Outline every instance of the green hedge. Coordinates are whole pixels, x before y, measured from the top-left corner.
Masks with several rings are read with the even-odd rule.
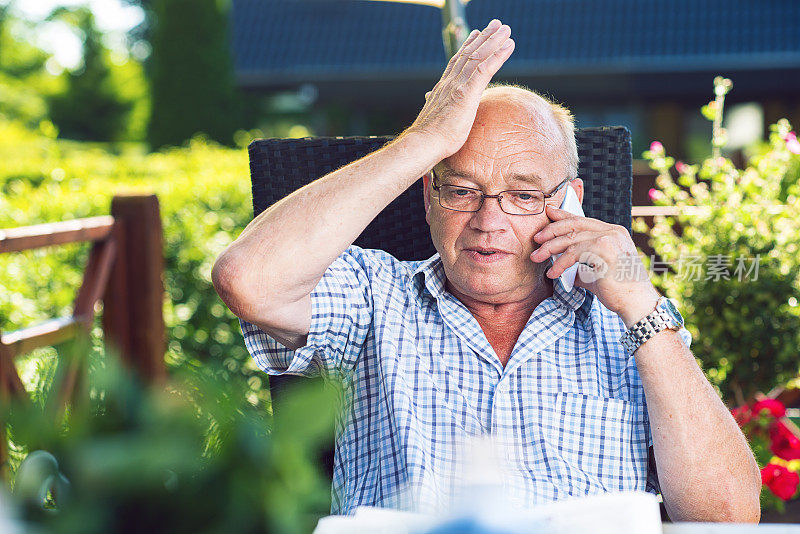
[[[141,145],[121,144],[105,145],[57,140],[55,127],[44,121],[36,131],[0,118],[0,205],[0,229],[108,214],[112,197],[116,192],[135,191],[152,192],[158,195],[165,235],[166,291],[164,310],[168,334],[167,364],[172,367],[214,360],[223,364],[224,373],[240,373],[247,377],[251,392],[248,399],[256,405],[268,401],[262,377],[245,350],[237,320],[218,297],[209,279],[216,256],[235,238],[252,218],[249,172],[246,149],[227,149],[197,137],[186,146],[148,155]],[[89,244],[76,244],[55,248],[0,255],[0,329],[7,332],[51,317],[69,314],[88,256]],[[37,362],[55,355],[52,349],[41,349],[22,362],[21,371],[28,382],[35,382]],[[102,334],[97,319],[93,334],[95,350],[102,351]]]

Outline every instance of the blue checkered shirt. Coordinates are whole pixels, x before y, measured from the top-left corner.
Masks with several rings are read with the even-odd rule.
[[[292,352],[251,323],[240,320],[246,346],[258,366],[269,374],[320,375],[343,382],[343,413],[337,424],[332,491],[332,513],[351,513],[359,504],[429,511],[444,509],[460,479],[458,445],[472,436],[491,435],[504,457],[503,489],[513,505],[529,506],[568,497],[620,490],[660,491],[648,450],[652,440],[643,387],[633,357],[628,356],[619,342],[625,324],[588,292],[578,287],[567,293],[554,283],[554,294],[536,306],[504,368],[475,318],[445,287],[445,273],[438,253],[426,261],[400,261],[385,252],[351,246],[329,267],[311,295],[312,317],[306,345]]]

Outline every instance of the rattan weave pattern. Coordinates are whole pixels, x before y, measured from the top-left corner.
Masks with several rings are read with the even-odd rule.
[[[252,142],[249,147],[254,215],[258,215],[269,206],[301,187],[383,146],[391,137],[320,137],[297,139],[263,139]],[[631,147],[629,131],[625,127],[580,128],[576,132],[580,163],[578,172],[585,185],[584,210],[587,216],[622,225],[630,231],[631,217]],[[435,253],[424,214],[421,179],[386,207],[355,241],[358,246],[385,250],[401,260],[419,260],[428,258]]]

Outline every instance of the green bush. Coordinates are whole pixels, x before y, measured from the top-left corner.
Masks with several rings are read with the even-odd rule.
[[[656,205],[678,207],[676,217],[656,217],[651,233],[651,244],[664,263],[651,266],[662,289],[681,303],[688,327],[694,338],[692,348],[711,382],[719,388],[726,401],[742,404],[757,391],[765,392],[798,377],[800,362],[800,227],[800,198],[800,148],[788,122],[784,119],[772,126],[769,140],[749,148],[745,167],[739,170],[729,159],[718,155],[725,142],[725,132],[720,127],[723,99],[730,86],[729,80],[717,79],[717,98],[703,109],[704,116],[715,122],[713,145],[717,154],[697,165],[688,165],[666,156],[659,142],[644,154],[658,174],[657,189],[650,192]],[[634,226],[637,231],[649,231],[640,219]]]
[[[219,299],[209,279],[216,256],[233,240],[253,217],[247,156],[245,149],[227,149],[197,137],[184,147],[147,155],[142,145],[104,145],[57,140],[55,127],[44,121],[38,130],[27,129],[22,123],[0,120],[0,212],[0,229],[108,214],[114,192],[136,190],[158,194],[165,237],[165,317],[168,339],[166,361],[170,368],[221,361],[223,376],[241,375],[249,381],[249,402],[268,409],[266,382],[245,349],[237,320]],[[60,247],[0,255],[0,329],[7,332],[51,317],[69,314],[88,256],[89,244],[76,244]],[[42,349],[21,362],[21,371],[33,384],[38,359],[54,357],[52,349]],[[102,336],[98,320],[93,331],[95,351],[102,351]]]
[[[112,354],[90,362],[85,359],[88,352],[80,339],[61,352],[63,364],[55,374],[52,387],[39,403],[0,406],[0,417],[8,423],[14,441],[33,451],[15,473],[12,502],[31,531],[59,533],[154,532],[309,533],[320,516],[328,515],[331,491],[316,459],[332,430],[337,389],[308,387],[293,391],[291,400],[273,417],[241,400],[247,390],[242,378],[223,379],[209,367],[186,366],[175,372],[170,383],[146,389],[120,368]],[[83,360],[82,368],[90,370],[87,378],[79,382],[85,386],[67,412],[61,410],[58,398],[64,370],[76,358]]]

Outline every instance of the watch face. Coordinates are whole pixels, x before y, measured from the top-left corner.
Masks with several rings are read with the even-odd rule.
[[[676,323],[681,327],[683,327],[684,323],[683,319],[677,308],[671,299],[667,298],[664,301],[664,307],[668,312]]]

